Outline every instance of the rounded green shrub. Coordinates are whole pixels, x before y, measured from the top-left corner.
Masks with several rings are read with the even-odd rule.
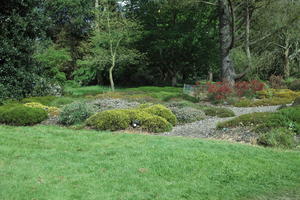
[[[300,106],[300,96],[298,97],[297,97],[294,101],[292,105],[293,107],[298,106]]]
[[[292,81],[289,85],[289,89],[291,90],[300,91],[300,80],[296,80]]]
[[[205,113],[202,111],[194,108],[186,107],[183,108],[171,107],[171,110],[175,115],[179,123],[183,124],[186,123],[190,123],[201,120],[205,118]]]
[[[112,131],[121,130],[125,129],[129,127],[131,121],[129,116],[128,113],[124,112],[124,110],[110,110],[102,112],[101,112],[94,115],[87,119],[86,124],[98,130],[110,130]]]
[[[64,125],[71,125],[82,122],[92,115],[93,113],[94,115],[94,110],[92,106],[83,102],[74,102],[63,107],[59,115],[59,123],[63,124]]]
[[[208,107],[204,109],[205,114],[208,116],[216,116],[222,118],[231,117],[235,116],[234,112],[232,110],[225,108],[212,107]]]
[[[40,108],[33,108],[18,104],[10,104],[12,105],[8,105],[2,106],[0,108],[0,123],[6,124],[9,125],[24,126],[37,124],[48,118],[48,115],[46,111]]]
[[[145,117],[142,122],[142,128],[150,132],[157,133],[164,132],[168,132],[172,130],[172,124],[170,123],[165,119],[159,116],[153,115],[150,117]]]
[[[148,113],[159,116],[165,119],[170,123],[173,125],[176,125],[177,121],[176,117],[172,112],[171,110],[164,106],[159,104],[142,109],[142,110]]]
[[[171,124],[165,119],[159,116],[148,113],[142,110],[134,109],[130,109],[132,110],[123,110],[123,112],[127,113],[129,117],[131,122],[137,121],[142,129],[148,132],[158,133],[161,132],[167,132],[171,130],[172,130],[172,124]]]
[[[292,148],[296,146],[295,133],[285,128],[280,128],[276,129],[273,129],[270,131],[266,133],[260,135],[258,139],[258,144],[265,145],[263,146],[277,147]]]

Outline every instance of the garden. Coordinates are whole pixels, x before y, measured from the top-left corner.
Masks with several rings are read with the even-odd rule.
[[[0,200],[72,200],[76,199],[93,200],[266,200],[300,200],[300,57],[299,22],[300,2],[283,0],[273,1],[247,0],[243,1],[221,0],[164,0],[160,1],[136,0],[53,0],[49,1],[29,0],[7,0],[0,9]]]

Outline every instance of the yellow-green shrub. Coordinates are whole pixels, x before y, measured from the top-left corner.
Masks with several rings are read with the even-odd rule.
[[[266,98],[270,98],[274,97],[290,99],[294,99],[298,96],[300,96],[300,92],[296,92],[289,89],[269,89],[265,90],[259,91],[255,94],[257,94],[259,98],[263,99]]]
[[[130,109],[126,110],[122,110],[129,115],[131,122],[138,121],[142,129],[149,132],[153,132],[155,133],[171,131],[172,129],[172,124],[169,123],[166,119],[156,115],[151,114],[143,110],[134,109]]]
[[[56,107],[54,107],[46,106],[40,103],[34,102],[30,102],[32,103],[27,103],[23,105],[25,106],[35,108],[40,108],[46,111],[49,115],[54,116],[55,116],[59,115],[60,110]]]
[[[293,100],[293,99],[286,98],[282,98],[274,97],[275,98],[262,99],[252,102],[253,103],[249,106],[255,107],[256,106],[268,106],[277,105],[288,104],[294,101]]]
[[[98,130],[112,130],[110,131],[122,130],[128,128],[130,124],[130,119],[129,115],[125,112],[121,110],[109,110],[107,111],[101,112],[94,115],[87,119],[86,124]]]
[[[99,130],[111,130],[113,131],[118,130],[122,130],[128,128],[132,122],[136,122],[143,130],[156,133],[161,132],[166,132],[172,130],[172,125],[165,119],[159,116],[153,115],[144,111],[140,109],[123,109],[121,110],[110,110],[95,114],[86,121],[87,125],[95,128]]]
[[[176,117],[172,112],[171,110],[164,106],[159,104],[151,106],[150,107],[144,108],[142,110],[148,113],[159,116],[165,119],[170,123],[173,125],[176,125],[177,121]]]

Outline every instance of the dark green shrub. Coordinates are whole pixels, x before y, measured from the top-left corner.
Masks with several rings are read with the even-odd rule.
[[[234,112],[232,110],[225,108],[209,107],[208,107],[204,109],[205,114],[208,116],[216,116],[222,118],[231,117],[235,116]]]
[[[75,102],[71,104],[69,104],[63,107],[59,115],[59,122],[62,124],[67,125],[71,125],[82,122],[92,115],[94,113],[93,109],[94,110],[92,106],[83,102]]]
[[[276,129],[273,129],[270,131],[266,133],[260,135],[258,139],[258,144],[265,145],[263,146],[277,147],[292,148],[296,146],[295,133],[285,128],[280,128]]]
[[[300,89],[300,80],[295,80],[290,83],[288,88],[291,90],[299,91]]]
[[[190,123],[201,120],[205,118],[205,113],[203,111],[193,108],[187,107],[181,108],[175,107],[171,107],[170,109],[175,115],[179,123],[183,124],[186,123]]]
[[[242,115],[235,118],[231,120],[223,122],[218,124],[218,128],[227,128],[241,126],[254,126],[256,125],[270,123],[268,124],[275,123],[276,123],[277,119],[280,121],[279,117],[281,116],[275,113],[271,113],[265,112],[267,113],[261,112],[258,113],[254,113]]]
[[[300,97],[297,97],[294,101],[292,105],[293,107],[298,106],[300,106]]]
[[[173,125],[176,125],[177,121],[176,117],[172,112],[171,110],[162,105],[156,104],[158,105],[154,105],[143,109],[141,109],[148,113],[159,116],[165,119],[170,123]]]
[[[102,112],[101,112],[94,115],[87,119],[86,124],[98,130],[110,130],[112,131],[121,130],[125,129],[129,127],[131,121],[129,116],[128,113],[127,113],[122,110],[110,110]]]
[[[44,105],[51,106],[51,102],[58,98],[59,97],[51,96],[43,96],[39,97],[31,97],[25,98],[21,100],[21,103],[28,103],[35,102],[40,103]]]
[[[34,108],[28,107],[18,104],[12,104],[8,105],[2,106],[0,108],[0,123],[3,123],[9,125],[23,126],[32,125],[39,123],[46,119],[47,119],[48,115],[46,111],[42,109],[38,108]]]
[[[300,123],[300,106],[296,106],[298,107],[288,107],[280,110],[278,113],[286,117],[291,121],[295,122],[296,123]]]

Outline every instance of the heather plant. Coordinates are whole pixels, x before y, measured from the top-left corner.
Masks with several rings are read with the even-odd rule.
[[[63,124],[64,125],[71,125],[82,122],[92,115],[95,112],[93,106],[90,105],[84,102],[74,102],[63,107],[59,115],[59,123]]]
[[[88,103],[91,105],[99,112],[107,110],[118,109],[123,109],[134,108],[141,104],[137,102],[130,102],[123,99],[115,99],[109,98],[111,99],[97,99],[90,102]]]
[[[201,120],[205,118],[205,113],[202,111],[201,110],[189,107],[177,108],[179,107],[170,107],[171,110],[176,117],[178,121],[178,123],[184,124],[186,123],[190,123]]]

